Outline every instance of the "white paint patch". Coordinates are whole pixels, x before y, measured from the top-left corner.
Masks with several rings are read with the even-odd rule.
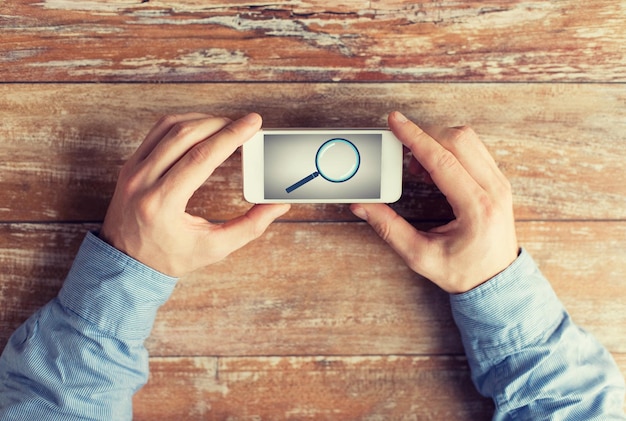
[[[164,59],[153,57],[144,57],[140,58],[126,59],[121,62],[121,66],[134,67],[161,67],[165,66],[170,67],[181,67],[189,69],[202,68],[206,70],[206,66],[223,65],[236,65],[238,66],[247,64],[248,60],[247,56],[242,51],[234,51],[218,48],[210,48],[208,49],[195,51],[191,53],[183,55],[173,59]]]
[[[52,65],[68,66],[68,73],[74,76],[88,75],[97,76],[126,76],[135,78],[156,75],[170,74],[185,75],[192,75],[200,73],[209,73],[213,71],[236,72],[248,64],[248,57],[242,52],[216,48],[200,50],[171,59],[158,58],[153,56],[126,59],[121,61],[120,65],[126,68],[114,68],[80,69],[85,66],[74,65],[70,62],[52,62]],[[111,65],[111,62],[102,61],[102,65]],[[37,65],[45,67],[47,63],[40,63]]]
[[[121,9],[136,7],[141,2],[137,1],[124,0],[110,1],[94,1],[72,0],[44,0],[43,5],[44,9],[61,10],[77,10],[95,12],[99,14],[114,15]]]
[[[623,22],[619,23],[615,25],[612,25],[605,21],[604,25],[601,27],[587,27],[577,28],[576,33],[577,37],[582,38],[590,39],[603,40],[620,37],[617,31],[618,27],[621,31]]]
[[[206,374],[194,376],[193,381],[195,390],[201,393],[212,394],[219,394],[225,397],[229,392],[229,387],[225,384],[221,384],[216,378],[218,363],[217,358],[209,358],[193,358],[192,361],[194,366],[206,372]]]
[[[42,49],[34,49],[16,50],[5,52],[3,56],[0,58],[0,62],[9,62],[18,61],[32,57],[37,55]]]
[[[432,75],[439,77],[443,75],[451,75],[456,74],[464,70],[452,67],[439,67],[417,66],[414,67],[402,68],[383,68],[379,69],[380,72],[387,75],[398,76],[404,76],[408,75],[414,77],[422,77]]]
[[[289,410],[285,412],[287,419],[292,419],[294,416],[296,419],[307,418],[314,418],[322,416],[327,416],[331,414],[336,414],[340,413],[340,410],[330,410],[320,409],[312,406],[310,407],[302,406],[304,407],[297,407]]]
[[[98,67],[110,65],[111,61],[99,59],[85,59],[81,60],[59,60],[33,63],[29,63],[28,66],[33,67],[65,67],[69,69],[75,68],[86,67]]]
[[[343,55],[352,55],[351,50],[343,43],[343,39],[352,36],[345,34],[337,35],[314,31],[309,30],[306,20],[279,19],[275,18],[265,19],[252,19],[239,14],[235,15],[218,16],[196,19],[156,19],[148,17],[146,18],[140,17],[137,21],[127,22],[131,24],[170,25],[217,25],[244,32],[261,32],[264,36],[277,37],[288,37],[299,38],[319,47],[328,47],[337,48]],[[354,33],[353,37],[357,37],[359,35]]]

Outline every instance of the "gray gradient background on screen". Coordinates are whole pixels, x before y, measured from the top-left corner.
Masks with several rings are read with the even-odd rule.
[[[342,134],[334,135],[328,134],[278,134],[264,135],[264,199],[379,199],[381,192],[381,166],[382,134]],[[320,146],[326,141],[337,137],[346,139],[354,144],[359,151],[361,160],[359,169],[353,177],[345,182],[335,183],[329,181],[319,176],[288,194],[285,189],[305,177],[316,171],[315,156]]]

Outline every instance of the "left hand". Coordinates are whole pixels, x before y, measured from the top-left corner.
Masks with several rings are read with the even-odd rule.
[[[248,140],[260,129],[262,121],[260,115],[252,113],[236,121],[199,114],[190,114],[163,117],[151,130],[142,144],[123,167],[100,233],[101,238],[128,255],[162,273],[176,277],[182,276],[194,270],[218,261],[261,235],[274,220],[289,210],[289,205],[255,205],[244,215],[222,224],[213,224],[202,218],[186,212],[187,203],[195,191],[202,185],[218,166],[228,158],[238,147]]]

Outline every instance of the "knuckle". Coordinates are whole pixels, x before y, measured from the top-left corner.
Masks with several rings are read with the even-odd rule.
[[[477,139],[477,135],[471,127],[463,125],[464,126],[455,127],[451,129],[451,137],[453,142],[459,142],[472,141]]]
[[[139,191],[143,182],[142,178],[136,173],[132,173],[125,175],[124,178],[120,177],[120,186],[124,196],[129,197],[133,196],[137,191]],[[124,171],[121,172],[124,173]]]
[[[120,181],[129,180],[134,177],[133,168],[134,170],[133,164],[128,160],[122,165],[120,169],[118,178]]]
[[[435,158],[435,169],[446,170],[452,168],[458,164],[458,161],[456,157],[453,152],[447,149],[442,149]]]
[[[229,136],[235,136],[239,134],[239,129],[238,125],[228,121],[224,121],[225,124],[221,130],[221,134],[223,134]]]
[[[206,163],[211,157],[210,146],[206,144],[201,143],[190,149],[187,154],[191,163],[194,164],[199,164],[201,165]]]
[[[412,150],[418,144],[420,139],[426,134],[420,127],[414,124],[408,124],[410,125],[405,125],[404,132],[402,136],[407,147]]]
[[[122,196],[127,199],[134,197],[139,192],[140,192],[144,185],[144,177],[142,171],[138,170],[129,160],[121,167],[116,187],[116,193],[120,192]]]
[[[422,136],[426,133],[422,130],[422,128],[415,124],[411,124],[407,126],[407,128],[409,132],[409,136],[413,138],[420,137],[418,136]]]
[[[388,223],[383,222],[378,224],[377,224],[375,228],[376,233],[385,241],[388,242],[388,241],[390,237],[390,228]]]
[[[478,138],[475,132],[471,127],[467,126],[459,126],[447,129],[445,137],[441,142],[446,148],[456,152],[459,148],[463,147],[467,143],[475,142]]]
[[[375,227],[375,230],[380,237],[386,242],[390,242],[392,238],[392,228],[395,221],[399,216],[396,213],[388,218],[379,222]]]
[[[480,214],[487,220],[491,219],[494,213],[494,204],[489,195],[485,192],[481,192],[477,194],[476,201]]]
[[[227,117],[214,117],[221,122],[222,126],[226,126],[234,122],[233,121],[233,120]]]
[[[138,219],[144,222],[149,224],[153,222],[158,214],[162,206],[160,198],[158,194],[151,192],[153,193],[148,193],[139,198],[136,203],[135,210],[137,214]]]
[[[170,135],[175,138],[187,137],[193,133],[195,129],[195,125],[193,121],[184,121],[182,122],[177,122],[171,127],[170,131]]]
[[[159,126],[163,126],[170,127],[177,123],[180,119],[179,115],[175,114],[168,114],[159,118],[157,122],[158,127]]]

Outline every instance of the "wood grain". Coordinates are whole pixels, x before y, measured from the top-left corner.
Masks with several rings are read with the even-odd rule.
[[[425,280],[412,273],[396,255],[363,223],[301,223],[286,222],[274,224],[264,236],[223,261],[180,280],[171,299],[160,310],[148,347],[152,356],[218,356],[373,355],[401,354],[462,355],[462,347],[450,313],[447,295]],[[520,241],[531,253],[578,324],[594,333],[611,352],[626,353],[626,334],[622,328],[626,323],[626,303],[619,299],[626,287],[626,228],[622,222],[524,222],[517,224]],[[47,224],[0,224],[0,265],[6,270],[0,288],[0,346],[4,346],[11,332],[37,308],[53,298],[60,286],[85,231],[97,225]]]
[[[2,30],[0,80],[8,82],[33,81],[159,81],[421,81],[585,81],[626,81],[626,60],[623,53],[626,37],[624,2],[611,0],[581,1],[517,0],[419,2],[349,0],[334,5],[322,0],[231,3],[219,1],[128,1],[86,2],[71,0],[17,0],[0,5],[0,23]]]
[[[477,131],[513,185],[519,242],[532,254],[577,324],[593,333],[612,353],[626,375],[626,190],[624,166],[626,147],[626,0],[491,0],[487,1],[321,0],[227,2],[216,0],[11,0],[0,4],[0,349],[17,326],[57,294],[85,232],[99,228],[121,167],[160,115],[198,111],[235,118],[254,110],[264,115],[265,127],[383,127],[388,113],[396,108],[421,124],[470,125]],[[446,294],[413,272],[363,223],[356,221],[345,205],[297,205],[261,238],[222,261],[180,280],[171,299],[162,307],[147,345],[151,356],[151,380],[134,398],[136,420],[490,420],[494,405],[474,390]],[[241,198],[241,158],[237,152],[220,167],[191,200],[188,211],[219,222],[243,213],[250,205]],[[453,217],[442,195],[434,188],[405,175],[402,199],[392,207],[422,229]]]
[[[225,420],[271,419],[276,420],[363,420],[367,419],[396,420],[490,420],[494,409],[491,401],[478,395],[471,382],[465,358],[451,357],[391,356],[373,357],[318,357],[173,358],[151,358],[151,380],[134,398],[135,420]],[[626,373],[626,354],[615,356],[622,373]]]
[[[87,230],[96,228],[96,225],[50,224],[0,224],[0,267],[2,271],[0,286],[0,349],[3,349],[9,337],[16,328],[39,308],[56,296],[71,265],[80,243]]]
[[[513,185],[516,215],[518,219],[597,219],[622,220],[626,218],[626,184],[622,183],[626,153],[626,86],[609,84],[305,84],[168,84],[164,85],[14,84],[0,85],[0,112],[3,116],[0,137],[0,221],[98,221],[103,218],[121,166],[161,114],[201,111],[235,118],[253,109],[265,116],[265,127],[384,127],[389,110],[400,109],[419,123],[450,125],[470,124],[481,136]],[[241,213],[250,206],[242,199],[240,156],[234,155],[213,176],[190,203],[190,211],[214,220],[225,220]],[[443,220],[451,215],[443,197],[433,188],[406,175],[403,198],[394,206],[402,215],[413,220]],[[293,220],[354,220],[346,205],[308,205],[295,207],[285,218]]]
[[[151,358],[151,375],[148,385],[136,395],[134,402],[136,420],[226,420],[270,419],[275,420],[359,420],[368,419],[401,420],[489,420],[493,411],[493,403],[478,394],[472,384],[465,359],[453,357],[419,357],[395,356],[373,357],[316,357],[182,358]]]

